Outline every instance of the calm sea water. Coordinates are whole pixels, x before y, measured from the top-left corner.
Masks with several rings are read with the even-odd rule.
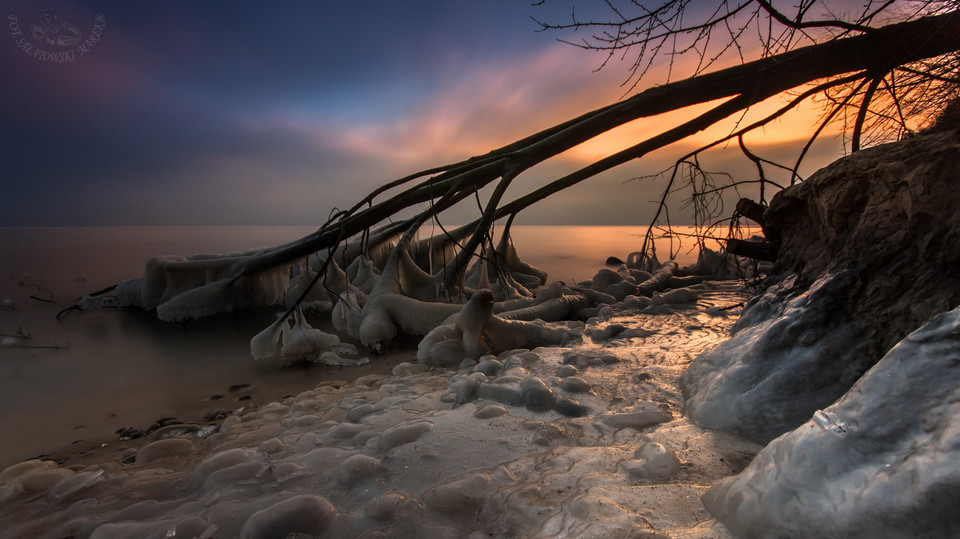
[[[31,337],[15,341],[22,346],[0,348],[0,467],[72,444],[78,451],[110,438],[115,429],[131,426],[143,428],[162,416],[196,420],[207,412],[267,402],[314,387],[322,381],[381,371],[412,358],[412,346],[349,372],[336,368],[283,369],[278,363],[252,361],[248,349],[249,339],[273,319],[271,310],[216,317],[180,325],[158,322],[151,313],[106,310],[71,314],[57,322],[55,314],[85,294],[142,274],[146,258],[166,254],[222,253],[285,243],[314,231],[308,227],[153,227],[145,228],[34,228],[0,229],[0,297],[14,304],[0,307],[0,332],[5,337],[23,335]],[[630,252],[639,250],[646,227],[557,227],[517,226],[511,235],[522,259],[547,271],[553,279],[575,282],[592,277],[610,255],[625,259]],[[682,265],[695,261],[696,253],[682,248],[677,259]],[[659,252],[669,252],[669,244],[660,242]],[[249,384],[248,388],[230,391],[232,385]]]

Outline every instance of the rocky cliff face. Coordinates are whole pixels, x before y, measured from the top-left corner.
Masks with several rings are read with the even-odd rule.
[[[689,416],[707,426],[738,432],[765,442],[807,421],[815,411],[831,404],[895,344],[933,316],[960,304],[960,133],[949,130],[863,150],[826,167],[801,184],[777,194],[765,215],[769,225],[779,230],[783,238],[779,261],[762,294],[750,302],[727,342],[697,357],[681,380]]]

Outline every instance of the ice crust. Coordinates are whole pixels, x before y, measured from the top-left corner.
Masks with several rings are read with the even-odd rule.
[[[827,406],[841,396],[873,362],[859,345],[862,335],[834,299],[838,292],[849,286],[852,274],[829,274],[815,283],[806,292],[781,303],[780,290],[790,286],[790,282],[773,286],[747,310],[734,327],[735,333],[731,338],[704,352],[694,361],[680,379],[686,402],[685,412],[695,421],[707,427],[733,431],[766,442],[806,421],[814,410]]]
[[[960,305],[960,274],[956,271],[960,242],[960,217],[957,188],[946,178],[956,178],[960,169],[960,139],[955,131],[926,134],[858,151],[823,168],[803,182],[776,193],[764,215],[765,227],[780,244],[776,267],[762,285],[763,294],[749,301],[730,341],[698,357],[681,380],[690,416],[708,426],[734,430],[766,442],[795,428],[843,395],[862,374],[878,362],[893,346],[936,315]]]
[[[613,325],[627,328],[616,336],[595,341],[588,336],[562,346],[512,350],[458,363],[447,371],[405,362],[389,376],[370,375],[348,384],[325,384],[296,396],[226,417],[213,435],[185,431],[181,437],[153,441],[140,448],[133,463],[122,464],[117,456],[76,469],[46,461],[31,461],[0,471],[0,538],[53,537],[309,537],[481,537],[627,537],[642,533],[682,534],[689,537],[727,537],[728,533],[707,514],[698,501],[708,485],[739,470],[759,448],[748,440],[694,426],[681,416],[676,380],[689,358],[724,335],[733,320],[714,311],[741,298],[730,290],[701,291],[697,303],[652,306],[639,313],[620,306],[575,332],[587,333]],[[561,372],[576,380],[562,386]]]
[[[744,471],[713,486],[704,497],[706,507],[740,537],[957,537],[960,533],[956,504],[960,494],[960,308],[936,317],[895,346],[836,403],[817,412],[803,425],[768,444]]]

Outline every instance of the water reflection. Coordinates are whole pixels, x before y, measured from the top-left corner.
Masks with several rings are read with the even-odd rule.
[[[0,299],[11,298],[15,308],[0,308],[0,333],[13,335],[22,330],[32,338],[17,341],[21,346],[0,349],[0,467],[81,440],[77,447],[111,437],[115,429],[132,426],[145,427],[163,415],[194,420],[217,408],[227,409],[269,401],[314,387],[322,381],[386,371],[401,361],[412,360],[415,341],[394,347],[394,354],[345,371],[338,367],[318,366],[302,369],[282,369],[279,361],[252,361],[248,348],[249,339],[274,319],[275,309],[259,309],[180,324],[162,323],[151,313],[106,310],[71,314],[58,321],[54,315],[84,294],[142,274],[145,260],[155,255],[237,251],[288,242],[314,231],[309,227],[233,227],[167,228],[84,228],[0,229]],[[610,255],[624,258],[641,244],[644,227],[517,227],[512,234],[521,257],[548,272],[552,278],[574,283],[591,277]],[[310,320],[313,326],[332,332],[328,321]],[[245,391],[232,393],[227,390],[237,384],[251,384]],[[51,304],[30,297],[55,300]],[[680,263],[693,262],[693,254]]]

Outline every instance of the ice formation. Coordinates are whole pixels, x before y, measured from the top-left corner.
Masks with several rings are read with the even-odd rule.
[[[960,168],[960,140],[953,131],[912,137],[900,142],[868,148],[832,163],[801,183],[777,193],[764,215],[766,226],[782,239],[775,272],[763,282],[763,293],[749,302],[729,341],[696,359],[681,381],[693,420],[718,428],[731,429],[766,442],[808,420],[816,410],[829,406],[901,339],[934,316],[960,304],[960,278],[954,268],[960,247],[960,212],[956,211],[958,190],[944,178],[956,177]]]
[[[647,307],[647,311],[626,311],[619,306],[583,325],[557,325],[573,336],[619,325],[623,330],[606,340],[577,339],[563,346],[510,350],[464,362],[446,371],[404,362],[390,374],[365,376],[352,383],[331,383],[255,409],[237,410],[207,428],[170,430],[171,438],[142,441],[146,445],[99,449],[100,460],[87,464],[28,461],[0,471],[0,528],[3,538],[64,537],[197,537],[380,536],[437,537],[470,536],[613,537],[657,534],[708,537],[729,536],[698,503],[708,485],[740,469],[759,447],[745,439],[696,427],[681,416],[676,380],[689,357],[725,334],[732,318],[707,312],[740,300],[732,285],[703,289],[695,302]],[[277,347],[282,339],[272,330],[262,339]]]
[[[837,402],[817,412],[806,423],[768,444],[744,471],[715,485],[703,496],[706,507],[740,537],[957,537],[960,531],[955,502],[960,494],[960,321],[960,308],[936,317],[896,346]]]
[[[834,299],[839,290],[849,286],[850,274],[825,276],[804,293],[782,304],[772,313],[763,313],[764,298],[747,311],[734,327],[732,338],[701,354],[680,378],[686,401],[686,413],[695,421],[705,426],[738,432],[762,441],[768,441],[810,419],[810,406],[825,407],[842,395],[872,362],[858,346],[861,336]],[[774,285],[765,294],[776,298],[780,288]]]
[[[576,295],[554,298],[534,306],[508,312],[500,316],[494,314],[494,294],[486,289],[476,292],[456,315],[454,323],[439,325],[426,334],[418,346],[417,358],[419,362],[429,366],[447,367],[456,365],[466,358],[475,359],[490,352],[499,352],[511,349],[560,344],[573,338],[565,326],[549,327],[542,322],[562,319],[587,303],[586,297]]]

